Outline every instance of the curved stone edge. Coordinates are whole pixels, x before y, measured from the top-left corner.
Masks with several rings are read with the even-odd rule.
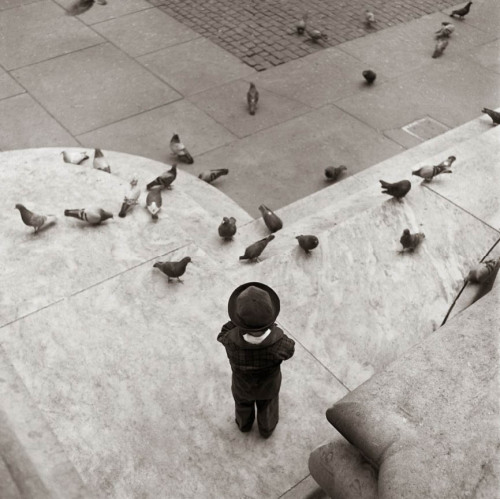
[[[255,219],[229,197],[215,187],[199,179],[194,175],[182,169],[182,165],[179,161],[177,178],[174,185],[180,187],[199,205],[208,212],[218,217],[221,210],[228,213],[228,216],[233,216],[243,224]],[[116,151],[103,150],[103,154],[110,164],[112,174],[128,182],[133,175],[137,173],[142,186],[152,180],[170,167],[172,163],[165,163],[144,157]],[[21,155],[37,157],[52,157],[64,164],[60,154],[63,150],[74,151],[86,151],[90,158],[84,161],[81,166],[92,168],[93,154],[94,149],[83,147],[49,147],[47,148],[36,148],[20,150],[13,150],[0,152],[0,159],[9,155],[17,156]],[[217,208],[215,212],[213,207]]]
[[[499,497],[488,492],[499,488],[500,468],[498,454],[500,447],[498,350],[500,315],[500,286],[496,285],[489,294],[440,330],[335,404],[327,412],[327,420],[379,470],[378,488],[380,497],[388,498],[455,497]],[[334,486],[334,478],[325,485]]]
[[[352,499],[374,499],[378,498],[377,485],[377,471],[364,457],[360,452],[337,433],[333,439],[317,447],[310,455],[308,464],[311,475],[320,486],[331,498]]]

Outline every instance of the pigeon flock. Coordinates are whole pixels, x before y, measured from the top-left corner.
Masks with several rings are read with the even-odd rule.
[[[172,184],[177,176],[177,164],[173,163],[170,168],[146,185],[147,196],[145,202],[145,206],[154,221],[158,220],[162,204],[162,191],[172,189]],[[86,222],[91,225],[98,225],[113,217],[113,214],[99,207],[80,208],[64,210],[64,215]],[[19,210],[23,223],[34,228],[35,235],[41,229],[56,224],[56,215],[43,215],[32,212],[19,202],[14,207]],[[438,175],[452,173],[451,167],[457,157],[451,156],[437,165],[426,165],[412,171],[412,175],[420,177],[426,182],[430,182]],[[134,175],[124,196],[119,214],[119,218],[124,218],[139,201],[141,190],[138,184],[138,176]],[[169,281],[176,278],[179,282],[191,260],[189,256],[177,262],[156,262],[153,267],[157,268],[167,276]],[[391,183],[380,179],[383,194],[387,194],[400,202],[411,191],[411,182],[405,179]],[[296,25],[296,33],[301,36],[305,34],[316,43],[329,37],[309,22],[309,14],[305,13]],[[432,58],[436,58],[442,55],[455,28],[450,22],[443,22],[439,30],[435,33],[436,45]],[[174,133],[169,143],[171,152],[177,160],[190,165],[194,163],[193,157],[180,139],[178,134]],[[412,233],[406,227],[399,241],[402,246],[401,252],[414,252],[426,238],[422,232]],[[259,257],[275,236],[272,234],[248,246],[239,260],[259,261]],[[492,272],[500,259],[482,262],[470,271],[467,280],[473,282],[483,282]],[[274,233],[282,229],[283,222],[278,215],[262,203],[258,208],[261,213],[263,221],[269,231]],[[223,241],[231,242],[237,231],[235,217],[224,217],[218,228],[218,234]],[[67,10],[68,15],[79,15],[89,10],[95,3],[106,6],[107,0],[76,0]],[[298,235],[296,238],[300,247],[307,255],[319,245],[319,239],[314,235]],[[254,83],[250,83],[246,98],[249,115],[255,115],[259,99],[259,93]],[[85,151],[61,151],[64,162],[79,165],[90,158]],[[198,177],[201,181],[211,183],[230,172],[226,167],[202,171]],[[111,174],[111,167],[101,149],[95,148],[92,167]],[[336,182],[348,168],[344,165],[325,167],[324,174],[328,182]],[[462,19],[469,13],[472,2],[468,2],[463,8],[452,11],[450,16]],[[364,18],[366,26],[370,28],[376,23],[376,15],[370,10],[366,10]],[[481,112],[488,114],[495,125],[500,124],[500,113],[484,107]],[[368,86],[376,81],[376,73],[371,69],[361,72]]]

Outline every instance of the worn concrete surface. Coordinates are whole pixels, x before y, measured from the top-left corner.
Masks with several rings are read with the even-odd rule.
[[[110,1],[106,7],[96,6],[79,18],[67,18],[63,9],[71,0],[0,0],[0,23],[6,36],[0,42],[0,150],[48,146],[81,146],[120,150],[172,163],[167,141],[177,131],[195,156],[195,165],[179,167],[192,174],[207,168],[227,166],[231,175],[201,191],[189,176],[180,175],[169,206],[164,209],[166,232],[156,236],[155,243],[186,237],[188,246],[178,247],[176,255],[189,248],[202,259],[220,264],[234,249],[222,246],[216,237],[203,239],[203,229],[215,230],[222,217],[234,214],[245,226],[252,217],[235,205],[217,200],[217,189],[226,193],[255,217],[261,201],[277,209],[295,201],[288,211],[289,221],[318,208],[303,196],[316,193],[323,208],[329,204],[323,173],[325,165],[345,163],[349,168],[346,178],[417,143],[427,147],[422,138],[407,134],[403,128],[418,119],[432,118],[446,130],[479,116],[481,106],[499,107],[498,2],[476,0],[470,16],[458,26],[442,59],[431,60],[432,34],[446,14],[435,13],[412,24],[403,13],[400,25],[381,37],[391,19],[382,19],[375,32],[353,42],[352,48],[315,46],[287,54],[289,39],[281,40],[287,61],[314,51],[305,58],[258,73],[198,33],[187,28],[144,0]],[[122,456],[146,445],[133,433],[122,439],[119,428],[132,428],[144,415],[140,408],[154,406],[167,413],[171,405],[162,391],[156,402],[135,391],[136,411],[116,416],[123,425],[110,431],[115,419],[106,412],[106,402],[127,386],[126,375],[138,374],[132,365],[103,387],[83,386],[82,391],[94,393],[88,412],[74,417],[72,410],[50,412],[53,402],[63,407],[75,385],[101,376],[106,364],[90,364],[98,335],[87,337],[87,327],[100,331],[90,315],[113,314],[105,299],[117,291],[116,304],[138,300],[135,283],[149,279],[150,263],[139,265],[130,278],[120,277],[128,265],[116,226],[110,224],[110,231],[95,230],[94,236],[114,237],[88,260],[79,271],[94,275],[110,278],[108,287],[60,301],[50,299],[59,285],[58,280],[46,295],[33,286],[32,301],[6,300],[10,325],[1,329],[20,374],[56,434],[63,435],[73,463],[91,485],[117,496],[138,485],[132,475],[146,473],[149,464]],[[286,459],[270,469],[281,477],[271,483],[269,469],[248,481],[248,497],[278,497],[285,494],[319,494],[307,473],[307,453],[330,433],[323,417],[324,408],[346,393],[346,388],[301,344],[297,372],[288,372],[290,393],[284,397],[288,407],[272,448],[252,436],[236,458],[252,467],[265,448],[265,463]],[[219,417],[210,401],[224,399],[229,409],[222,424],[215,423],[210,458],[215,447],[230,460],[234,433],[227,387],[209,388],[201,395],[191,388],[182,394],[207,403],[211,423]],[[181,420],[162,419],[163,413],[148,414],[146,420],[167,434],[181,421],[191,421],[192,426],[180,424],[177,435],[208,456],[208,447],[189,429],[204,424],[205,419],[182,410]],[[191,483],[182,493],[207,495],[213,480],[184,453],[172,481],[180,486]],[[402,60],[391,69],[382,57],[401,37],[403,25],[415,44],[415,67]],[[106,180],[106,189],[88,193],[92,200],[101,196],[119,204],[132,167],[127,159],[126,176]],[[82,327],[76,328],[75,365],[87,354],[74,380],[64,347],[64,326],[69,330],[86,310]],[[103,470],[93,458],[103,450],[86,441],[94,430],[123,442],[124,448],[110,447]],[[26,189],[10,174],[6,177],[17,186],[11,192],[48,208],[51,201],[33,180]],[[333,191],[343,198],[378,181],[372,174],[349,178]],[[39,359],[29,347],[16,343],[21,322],[30,326],[42,350],[55,353]],[[245,88],[254,77],[262,96],[256,117],[249,116],[245,108]],[[199,276],[207,264],[193,265],[185,276],[209,295],[219,275],[212,274],[206,284]],[[27,238],[8,252],[20,264],[16,250],[29,259],[32,239],[18,218],[8,217]],[[186,388],[180,380],[170,378],[160,354],[151,364],[151,373],[164,374],[176,395]],[[132,333],[138,321],[147,329],[157,309],[144,314],[132,309],[123,324]],[[453,138],[456,143],[492,127],[485,117]],[[374,88],[366,88],[359,72],[369,64],[380,73]],[[17,161],[14,165],[29,173],[46,161],[56,172],[59,165],[45,155],[42,163]],[[64,219],[60,249],[65,248],[78,225]],[[140,159],[138,163],[141,179],[165,168]],[[109,276],[98,273],[102,255],[108,255],[117,275]],[[50,258],[41,267],[47,272],[75,269],[69,258],[61,269]],[[362,363],[361,370],[342,373],[354,384],[373,368]],[[346,36],[355,38],[361,34],[356,13],[345,28]],[[211,314],[235,285],[227,275]],[[161,470],[169,477],[164,461],[165,437],[161,435],[156,451]],[[112,322],[106,339],[112,351],[122,330]],[[312,413],[302,440],[297,438],[296,428],[302,428],[305,405]],[[148,360],[152,353],[129,332],[129,339]],[[76,182],[69,191],[75,193],[83,166],[67,174]],[[43,324],[61,326],[54,337],[46,338]],[[201,487],[183,473],[192,466],[199,475]],[[121,154],[110,154],[114,173],[120,171]],[[184,331],[187,325],[178,310],[172,322]],[[412,11],[410,18],[436,10],[434,5]],[[45,300],[44,322],[36,322],[40,300]],[[18,279],[29,290],[29,277],[41,270],[37,268]],[[149,32],[142,38],[128,28],[132,23]],[[173,296],[160,293],[146,286],[149,294],[167,301]],[[365,57],[377,39],[377,61]],[[286,444],[295,446],[293,461],[281,449]],[[54,236],[50,229],[37,241],[43,254],[43,242]],[[218,359],[215,366],[227,380],[226,364]],[[62,209],[65,193],[55,191],[54,199]],[[66,280],[61,289],[72,295],[74,283]],[[459,204],[465,197],[456,189],[450,193]],[[466,265],[465,261],[455,261],[454,275]],[[68,374],[66,381],[55,380],[60,369]],[[188,227],[179,238],[176,223]],[[443,150],[429,145],[431,156]],[[421,162],[422,157],[409,150],[408,155]],[[251,227],[241,230],[242,236],[251,235]],[[194,47],[207,61],[191,54]],[[213,71],[210,60],[225,72]],[[251,266],[244,266],[244,274],[252,275]],[[306,378],[315,389],[307,392]],[[408,45],[400,44],[410,58]],[[472,219],[465,211],[459,218]],[[375,365],[383,366],[383,354]],[[146,242],[134,241],[135,249]],[[88,172],[91,179],[100,172]],[[152,491],[159,484],[151,480]],[[17,281],[9,272],[9,282]]]

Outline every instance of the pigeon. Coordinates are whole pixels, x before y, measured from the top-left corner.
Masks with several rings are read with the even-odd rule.
[[[220,237],[227,241],[232,240],[234,235],[236,232],[236,219],[233,217],[223,217],[222,221],[218,228],[218,232]]]
[[[93,168],[110,173],[111,173],[110,165],[104,156],[101,149],[97,148],[95,150],[93,164]]]
[[[411,234],[409,229],[405,229],[400,239],[400,243],[402,244],[403,248],[402,253],[407,249],[411,251],[415,250],[423,240],[425,237],[425,233],[417,233]]]
[[[15,208],[19,210],[22,220],[26,226],[30,226],[34,228],[34,233],[36,234],[42,226],[47,226],[51,224],[55,223],[55,216],[51,215],[42,215],[36,214],[29,210],[22,204],[15,204]]]
[[[424,179],[425,182],[429,182],[436,176],[442,173],[452,173],[452,171],[447,168],[440,165],[434,166],[424,166],[412,172],[412,175],[418,176]]]
[[[372,27],[373,23],[375,23],[376,22],[375,15],[372,11],[368,10],[366,10],[365,13],[365,22],[368,27]]]
[[[500,112],[495,111],[487,108],[483,108],[482,111],[482,113],[486,113],[492,120],[495,125],[500,124]]]
[[[362,73],[363,76],[368,84],[373,84],[373,83],[375,80],[377,75],[376,74],[373,70],[364,70]]]
[[[135,173],[130,182],[130,186],[125,193],[125,194],[121,209],[119,213],[119,217],[123,218],[129,210],[131,208],[135,205],[138,204],[138,200],[141,192],[140,188],[137,186],[138,182],[138,179]]]
[[[447,22],[443,22],[440,24],[442,24],[441,28],[437,31],[435,32],[437,40],[439,38],[449,38],[455,29],[455,26],[451,23]]]
[[[162,204],[161,188],[155,187],[148,192],[146,199],[146,207],[151,214],[153,220],[158,220],[158,212],[160,211]]]
[[[274,235],[270,235],[252,244],[245,249],[244,255],[239,257],[239,260],[251,260],[258,261],[258,258],[264,250],[269,242],[273,240],[275,237]]]
[[[162,262],[156,262],[153,266],[154,268],[158,268],[167,276],[169,281],[173,278],[177,278],[179,282],[182,282],[180,278],[186,271],[187,264],[191,262],[191,257],[183,257],[180,261]]]
[[[198,178],[208,183],[211,183],[218,178],[224,175],[227,175],[229,171],[228,169],[210,169],[212,170],[207,170],[199,174]]]
[[[177,175],[177,164],[174,163],[171,168],[171,169],[166,171],[159,176],[154,180],[148,184],[146,187],[148,191],[154,187],[158,186],[162,188],[171,189],[171,185],[175,179]]]
[[[445,170],[449,169],[453,163],[456,159],[456,157],[452,155],[453,156],[449,156],[448,158],[437,165],[436,165],[441,171],[438,173],[445,173],[444,169]]]
[[[64,210],[64,215],[70,217],[76,218],[80,220],[85,221],[93,225],[97,225],[106,220],[110,218],[113,218],[113,214],[110,213],[101,208],[91,207],[93,208],[75,209],[68,209]]]
[[[314,43],[316,43],[320,40],[328,40],[328,36],[320,31],[319,29],[313,28],[308,28],[306,25],[305,30],[306,32]]]
[[[387,194],[397,199],[403,198],[411,189],[411,182],[407,180],[402,180],[394,183],[390,183],[383,180],[378,180],[381,184],[383,194]]]
[[[500,258],[488,260],[481,262],[470,270],[466,280],[470,282],[477,283],[481,283],[487,280],[491,276],[494,271],[496,267],[500,262]]]
[[[262,204],[258,208],[262,215],[264,222],[267,227],[271,232],[275,232],[279,230],[283,227],[283,223],[281,219],[271,210],[266,206]]]
[[[454,10],[451,12],[450,17],[458,16],[460,20],[464,18],[463,17],[469,13],[471,5],[474,2],[470,1],[461,9]]]
[[[347,170],[347,166],[341,165],[336,167],[332,166],[328,166],[324,171],[325,176],[328,181],[331,181],[336,182],[345,170]]]
[[[247,99],[248,107],[250,115],[255,115],[257,105],[259,98],[259,93],[254,83],[250,83],[250,85],[249,89],[247,93]]]
[[[435,49],[432,58],[437,58],[441,56],[449,43],[447,38],[439,38],[436,43]]]
[[[319,243],[319,241],[317,237],[313,235],[300,235],[295,237],[298,241],[299,246],[307,253],[305,254],[309,254],[311,250],[317,247]]]
[[[305,32],[305,30],[308,18],[308,13],[305,13],[302,18],[302,19],[297,22],[296,26],[296,30],[299,35],[303,35]]]
[[[181,142],[178,134],[174,134],[171,139],[170,144],[170,148],[173,153],[178,157],[178,159],[188,164],[194,164],[194,159],[188,151],[183,143]]]
[[[107,0],[76,0],[67,10],[67,15],[71,15],[73,16],[82,14],[90,9],[96,2],[101,5],[107,5]]]
[[[64,162],[79,165],[84,161],[89,158],[89,157],[86,152],[72,151],[62,151],[61,153],[63,157]]]

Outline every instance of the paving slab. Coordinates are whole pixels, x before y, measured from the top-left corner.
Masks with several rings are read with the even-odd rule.
[[[450,22],[450,17],[443,13],[434,13],[407,24],[402,24],[379,32],[372,35],[347,42],[341,45],[339,49],[362,61],[366,64],[376,64],[382,73],[391,79],[404,74],[412,72],[420,68],[432,65],[433,68],[439,60],[432,59],[435,43],[435,33],[440,27],[442,21]],[[488,34],[465,23],[455,22],[456,29],[451,38],[443,58],[460,53],[470,47],[483,44],[496,38],[493,34]]]
[[[433,71],[423,68],[390,82],[374,87],[370,93],[349,97],[336,101],[335,105],[366,123],[371,127],[381,130],[399,128],[421,118],[427,116],[449,127],[455,127],[477,117],[486,100],[495,103],[500,102],[500,79],[497,74],[484,68],[465,58],[448,58],[436,59],[436,65]],[[393,103],[388,107],[387,102]]]
[[[151,4],[144,0],[121,0],[117,1],[109,1],[104,7],[96,3],[91,9],[77,17],[82,21],[88,25],[90,25],[112,19],[135,12],[152,8]],[[68,8],[75,1],[73,0],[53,0],[58,3],[63,7]]]
[[[205,254],[194,246],[187,246],[167,255],[174,260],[188,254],[194,258],[184,277],[184,284],[169,282],[149,262],[1,329],[2,343],[15,368],[81,475],[96,496],[127,498],[164,496],[166,491],[175,490],[176,497],[279,497],[307,475],[307,456],[316,441],[325,439],[331,430],[324,419],[324,408],[333,400],[338,400],[348,392],[332,375],[297,343],[295,357],[282,366],[283,382],[280,397],[280,422],[272,438],[263,441],[255,430],[243,436],[234,424],[234,409],[230,388],[231,371],[224,349],[216,340],[220,327],[227,319],[227,299],[236,285],[224,279]]]
[[[260,73],[253,79],[258,87],[262,87],[275,93],[304,103],[312,107],[319,107],[350,95],[361,93],[366,93],[370,91],[362,75],[362,71],[371,68],[377,72],[377,84],[387,80],[384,74],[379,70],[378,61],[371,61],[369,65],[335,48],[330,48],[303,58]]]
[[[317,235],[321,244],[308,256],[293,242],[288,250],[254,264],[240,263],[239,275],[245,269],[247,280],[266,282],[281,296],[281,321],[312,354],[349,388],[353,389],[371,377],[439,327],[463,283],[463,275],[498,241],[498,232],[428,189],[413,190],[401,203],[387,200]],[[424,232],[426,237],[420,248],[413,253],[401,254],[399,240],[405,227],[414,232]],[[425,299],[419,299],[421,291],[425,290]],[[379,188],[375,185],[372,191],[379,193]],[[291,288],[301,292],[290,293]]]
[[[175,102],[118,122],[78,136],[79,141],[89,146],[100,144],[104,148],[143,156],[162,161],[173,162],[176,158],[171,154],[169,143],[173,134],[177,132],[192,155],[196,156],[205,152],[233,142],[236,137],[193,104],[185,100]],[[196,158],[194,165],[187,165],[179,162],[179,166],[191,172],[200,171],[205,168],[200,166]]]
[[[13,75],[48,111],[74,134],[80,134],[179,99],[180,95],[118,49],[107,43],[13,71]]]
[[[259,86],[259,100],[256,114],[251,116],[248,111],[246,95],[249,88],[249,82],[245,80],[237,80],[191,96],[189,100],[237,136],[241,138],[311,111],[312,109],[302,103],[267,90]]]
[[[25,89],[18,84],[8,73],[0,69],[0,100],[9,97],[20,94],[25,92]]]
[[[0,64],[6,69],[18,68],[100,43],[104,41],[100,36],[77,20],[65,15],[65,11],[52,1],[48,0],[33,3],[6,10],[0,11],[0,31],[3,35],[0,39]],[[33,34],[37,34],[35,44]],[[26,36],[26,32],[32,34],[32,36]]]
[[[20,149],[30,147],[55,146],[74,146],[78,145],[77,141],[43,108],[27,93],[0,100],[0,149],[6,150],[11,149]]]
[[[138,56],[200,37],[196,32],[176,21],[158,9],[154,8],[137,12],[104,22],[93,25],[93,29],[134,58]]]
[[[183,95],[188,96],[236,79],[252,75],[256,72],[241,62],[235,57],[205,38],[200,38],[182,44],[171,47],[140,57],[139,61]]]
[[[500,73],[500,40],[495,40],[472,49],[467,53],[468,57],[472,59],[475,62],[488,69],[497,73]]]
[[[403,151],[402,147],[378,134],[363,123],[333,106],[325,107],[259,132],[236,142],[202,155],[199,161],[207,168],[217,168],[226,164],[231,172],[218,185],[219,189],[233,199],[249,213],[256,217],[260,215],[257,208],[262,203],[269,205],[273,209],[277,209],[325,187],[324,168],[335,163],[347,165],[349,175]]]
[[[23,5],[34,3],[41,0],[0,0],[0,10],[4,10]]]
[[[461,22],[457,20],[458,23],[471,25],[488,33],[496,36],[500,36],[500,4],[495,0],[477,0],[473,2],[473,7],[467,17]]]

